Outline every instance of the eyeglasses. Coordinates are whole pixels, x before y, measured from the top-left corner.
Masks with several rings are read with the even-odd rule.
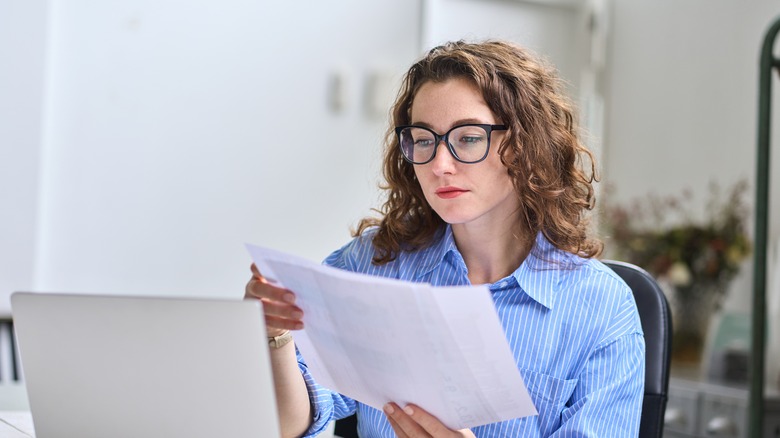
[[[448,150],[457,161],[468,164],[477,163],[484,160],[488,155],[491,132],[507,130],[506,125],[474,124],[464,124],[452,128],[442,136],[428,128],[419,126],[400,126],[395,128],[402,154],[407,161],[413,164],[426,164],[434,159],[440,141],[445,140]]]

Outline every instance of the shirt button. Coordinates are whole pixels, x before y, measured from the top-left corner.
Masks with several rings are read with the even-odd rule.
[[[501,281],[498,286],[502,288],[506,287],[507,286],[507,282],[505,281]]]

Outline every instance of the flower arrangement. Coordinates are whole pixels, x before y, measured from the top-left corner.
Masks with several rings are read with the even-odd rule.
[[[716,309],[725,294],[728,285],[739,271],[742,263],[751,253],[751,244],[746,228],[749,212],[744,200],[749,185],[744,181],[740,181],[724,192],[717,183],[710,184],[710,195],[703,220],[696,220],[688,207],[693,197],[689,190],[683,191],[681,195],[663,197],[651,195],[644,199],[637,199],[626,205],[612,204],[608,200],[609,190],[604,197],[608,201],[602,204],[601,223],[608,237],[608,250],[611,257],[630,262],[642,267],[659,279],[667,281],[680,293],[697,294],[707,291],[718,295],[715,299]],[[696,300],[702,297],[690,296]]]
[[[704,218],[697,220],[689,207],[693,198],[690,190],[683,191],[680,196],[661,197],[652,194],[643,199],[636,199],[626,205],[609,203],[609,187],[605,191],[606,202],[602,202],[600,222],[607,237],[607,256],[641,266],[672,289],[668,291],[674,316],[673,361],[679,364],[698,364],[701,360],[701,354],[711,314],[720,307],[728,289],[728,285],[739,272],[742,263],[751,253],[751,244],[746,228],[749,213],[744,200],[748,185],[742,180],[724,192],[717,184],[710,184],[710,196]]]

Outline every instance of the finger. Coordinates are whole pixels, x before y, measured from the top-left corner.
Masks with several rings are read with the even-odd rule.
[[[245,294],[245,298],[264,298],[268,300],[282,302],[290,304],[294,304],[296,300],[295,294],[287,289],[281,288],[267,283],[257,278],[253,277],[247,284]]]
[[[426,432],[426,436],[445,437],[473,437],[474,435],[469,429],[453,430],[443,423],[436,417],[424,409],[416,405],[410,404],[404,406],[403,412],[417,424]]]
[[[445,425],[437,418],[418,406],[411,404],[404,406],[403,410],[408,416],[426,432],[431,436],[440,437],[455,437],[464,436],[464,435],[449,428]]]
[[[266,316],[270,315],[292,320],[300,321],[303,317],[303,311],[299,307],[292,305],[269,300],[262,297],[261,301],[263,305],[263,309]]]
[[[410,438],[409,436],[398,423],[393,416],[395,409],[399,409],[397,405],[393,404],[388,404],[384,407],[385,415],[394,431],[397,438]]]
[[[270,302],[265,299],[261,299],[268,336],[276,336],[287,330],[300,330],[304,328],[302,319],[303,315],[303,311],[297,307],[276,302]]]
[[[426,437],[432,437],[427,432],[396,404],[391,402],[385,405],[384,409],[385,413],[389,420],[394,421],[399,429],[407,436],[411,438]]]
[[[388,416],[386,416],[397,438],[409,438],[409,437],[398,424],[392,417]]]
[[[284,331],[285,330],[300,330],[304,328],[304,325],[302,321],[291,320],[274,316],[265,316],[265,322],[267,327]],[[271,333],[269,330],[269,336]]]
[[[277,282],[276,280],[270,279],[261,274],[255,263],[252,263],[250,267],[251,272],[253,273],[253,277],[257,278],[260,282],[270,284],[276,284]]]

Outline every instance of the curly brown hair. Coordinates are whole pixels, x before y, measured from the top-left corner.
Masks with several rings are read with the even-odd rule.
[[[371,227],[379,227],[372,240],[376,251],[373,263],[382,264],[394,260],[401,250],[416,250],[431,245],[445,223],[426,201],[412,165],[403,158],[393,127],[410,124],[411,107],[417,92],[424,83],[431,81],[440,83],[455,78],[464,78],[476,84],[489,108],[509,129],[498,150],[520,198],[522,214],[531,236],[541,232],[556,248],[588,258],[598,256],[604,247],[600,240],[590,237],[586,212],[593,209],[595,203],[593,182],[597,180],[594,156],[579,140],[573,106],[563,91],[556,71],[522,47],[504,41],[488,41],[477,43],[458,41],[436,47],[411,67],[405,75],[391,114],[391,125],[385,137],[384,172],[386,183],[380,187],[387,192],[387,200],[379,211],[381,219],[371,217],[362,219],[353,235],[358,236]]]

